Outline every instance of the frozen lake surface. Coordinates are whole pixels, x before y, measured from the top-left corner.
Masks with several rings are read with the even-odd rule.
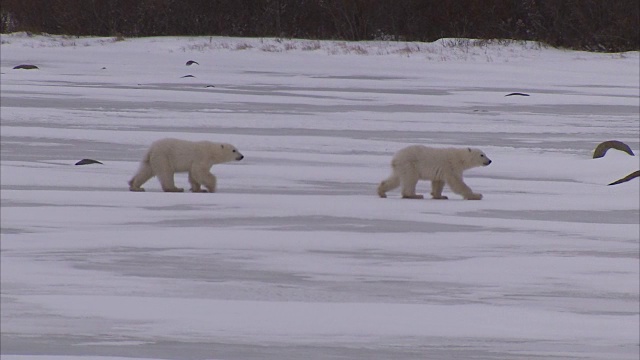
[[[639,359],[640,186],[637,179],[615,186],[605,185],[640,168],[639,158],[611,149],[604,158],[590,159],[597,143],[614,139],[627,143],[637,155],[640,148],[639,53],[599,54],[545,48],[533,43],[493,43],[446,39],[430,44],[381,42],[350,43],[272,39],[190,38],[127,39],[43,37],[14,34],[1,36],[1,354],[3,360],[235,359]],[[397,190],[384,199],[376,197],[376,185],[389,175],[392,153],[409,144],[482,148],[494,163],[466,172],[465,182],[485,199],[469,202],[445,189],[448,201],[401,199]],[[242,162],[213,166],[219,189],[215,194],[163,193],[156,178],[146,183],[146,193],[129,193],[127,184],[150,142],[164,137],[231,142],[246,156]],[[104,165],[73,166],[83,157],[100,160]],[[178,187],[188,187],[186,173],[175,176]],[[13,70],[19,64],[36,64],[39,70]],[[417,191],[428,194],[431,185],[420,181]],[[517,91],[531,96],[504,96]]]

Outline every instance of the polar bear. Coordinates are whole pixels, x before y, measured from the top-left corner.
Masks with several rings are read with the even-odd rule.
[[[398,151],[394,156],[391,163],[393,174],[379,184],[377,191],[379,196],[385,199],[387,191],[394,189],[401,185],[401,193],[403,198],[414,199],[423,199],[423,195],[416,194],[416,187],[418,180],[431,180],[432,188],[431,194],[433,199],[447,199],[442,193],[445,183],[450,187],[452,191],[461,195],[468,200],[482,200],[482,195],[474,192],[463,182],[463,171],[475,167],[490,165],[492,161],[479,149],[465,148],[461,149],[455,148],[435,148],[419,145],[412,145]]]
[[[195,142],[170,138],[165,138],[152,143],[141,163],[138,171],[128,183],[131,191],[145,191],[141,186],[153,176],[157,176],[161,184],[162,190],[166,192],[184,192],[183,188],[177,188],[174,183],[174,174],[178,172],[188,172],[188,177],[192,192],[216,192],[216,177],[210,173],[210,168],[215,164],[242,160],[244,157],[233,145],[206,141],[199,141]],[[201,191],[201,185],[207,188]]]

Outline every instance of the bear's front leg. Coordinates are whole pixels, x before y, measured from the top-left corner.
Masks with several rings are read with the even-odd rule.
[[[191,170],[188,174],[188,179],[191,186],[190,191],[195,193],[198,192],[206,192],[206,190],[201,189],[201,186],[194,178],[192,171]]]
[[[446,181],[452,191],[463,196],[467,200],[482,200],[482,194],[474,193],[464,182],[461,177],[453,176],[455,175],[451,175],[447,177]]]
[[[205,174],[208,175],[203,182],[204,186],[206,187],[208,192],[213,193],[216,191],[216,187],[217,181],[216,177],[212,174],[210,173]]]
[[[194,181],[200,184],[204,185],[208,192],[212,193],[216,191],[216,187],[217,181],[216,177],[212,174],[211,174],[207,168],[198,167],[194,167],[190,173],[193,177]],[[198,188],[199,190],[199,185]]]

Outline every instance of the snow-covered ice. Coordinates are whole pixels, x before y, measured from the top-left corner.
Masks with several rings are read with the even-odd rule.
[[[126,39],[7,35],[1,40],[1,354],[3,360],[248,359],[639,359],[640,187],[637,179],[614,187],[605,185],[640,168],[639,158],[611,149],[604,158],[590,159],[595,146],[604,140],[621,140],[640,152],[640,53],[600,54],[553,49],[525,42],[480,42],[446,39],[433,43],[349,42],[202,37]],[[389,173],[392,153],[409,144],[481,147],[494,162],[488,167],[467,171],[466,182],[485,199],[467,202],[445,188],[449,201],[400,199],[397,189],[378,199],[375,188]],[[158,138],[166,137],[231,142],[246,156],[241,163],[214,165],[220,191],[214,194],[162,193],[156,178],[147,182],[145,193],[129,193],[127,184],[149,144]],[[101,160],[105,165],[73,166],[82,158]],[[35,64],[40,70],[13,70],[18,64]],[[186,174],[178,174],[175,183],[188,188]],[[431,185],[421,181],[417,191],[428,194]],[[515,91],[531,96],[504,96]],[[184,65],[190,59],[201,65]]]

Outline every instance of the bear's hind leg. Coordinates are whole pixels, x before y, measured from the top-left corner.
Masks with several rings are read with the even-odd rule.
[[[433,199],[440,199],[444,200],[449,198],[448,197],[442,195],[442,192],[444,188],[445,182],[441,180],[433,180],[432,183],[432,190],[431,194]]]
[[[409,172],[404,174],[404,176],[401,181],[402,183],[402,191],[401,189],[402,198],[409,199],[422,199],[425,197],[422,195],[416,194],[416,189],[417,183],[419,179],[418,174],[413,172]]]
[[[170,173],[166,174],[158,175],[158,178],[161,184],[162,190],[165,192],[184,192],[184,190],[185,189],[176,187],[174,181],[174,175],[173,173]]]
[[[377,191],[378,195],[382,198],[386,198],[386,192],[394,189],[400,186],[400,179],[397,175],[393,174],[390,177],[380,183],[377,189]]]
[[[141,186],[153,176],[153,172],[149,164],[144,161],[140,166],[138,172],[134,176],[128,183],[130,187],[129,191],[140,192],[146,191]]]
[[[183,192],[184,189],[176,187],[174,181],[174,169],[171,167],[167,158],[163,156],[152,156],[150,159],[150,164],[152,169],[159,181],[164,192]]]

